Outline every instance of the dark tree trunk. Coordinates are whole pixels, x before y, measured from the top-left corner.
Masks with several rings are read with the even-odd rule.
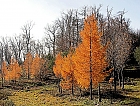
[[[92,100],[93,99],[92,96],[92,79],[90,79],[90,99]]]
[[[74,85],[72,81],[72,89],[71,87],[72,91],[72,95],[74,95]]]
[[[98,86],[98,101],[101,102],[101,96],[100,87],[100,83]]]
[[[121,83],[122,79],[121,72],[121,69],[118,73],[119,85],[120,89],[121,87]]]
[[[115,68],[114,71],[114,93],[116,93],[117,80],[116,73],[117,75]]]
[[[124,89],[124,77],[123,70],[121,71],[122,83],[122,89]]]
[[[92,49],[91,43],[92,39],[91,41],[91,35],[90,37],[90,99],[92,100],[93,99],[92,96],[92,53],[91,49]]]

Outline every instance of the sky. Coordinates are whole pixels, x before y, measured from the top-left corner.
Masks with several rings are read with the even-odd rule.
[[[31,32],[31,34],[33,37],[33,38],[37,40],[37,39],[42,40],[45,35],[44,31],[45,32],[44,28],[47,24],[51,24],[57,19],[61,17],[61,13],[64,11],[68,11],[70,9],[80,9],[85,6],[97,6],[97,8],[100,4],[102,5],[101,12],[102,14],[106,14],[106,10],[107,6],[111,9],[112,7],[113,9],[112,13],[115,14],[119,11],[125,10],[127,12],[125,15],[125,17],[130,19],[131,23],[130,24],[132,28],[136,30],[139,29],[140,29],[140,0],[0,0],[0,36],[11,36],[20,35],[22,32],[21,27],[27,23],[31,21],[35,24]]]

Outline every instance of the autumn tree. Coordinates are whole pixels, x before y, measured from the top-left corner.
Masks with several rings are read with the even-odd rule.
[[[7,61],[3,61],[2,66],[2,71],[4,79],[4,80],[9,81],[14,80],[15,81],[19,79],[21,75],[21,68],[18,63],[14,58],[11,58],[11,61],[9,65],[5,62]]]
[[[30,78],[31,71],[31,67],[33,59],[33,58],[30,52],[29,51],[26,55],[25,62],[24,60],[23,67],[23,73],[29,80]]]
[[[57,76],[60,80],[61,78],[60,86],[64,89],[70,89],[72,90],[72,94],[74,94],[74,90],[73,89],[76,84],[76,81],[74,77],[74,63],[72,58],[74,51],[75,50],[70,49],[69,54],[66,56],[61,56],[63,55],[59,53],[56,58],[55,62],[55,66],[53,68],[56,78]]]
[[[63,71],[62,69],[61,73],[64,83],[63,86],[64,84],[63,88],[65,89],[68,88],[66,89],[70,88],[69,89],[71,88],[72,94],[74,94],[74,86],[77,86],[77,82],[75,78],[74,73],[75,66],[73,58],[74,50],[72,47],[69,51],[68,55],[63,58]],[[61,86],[62,84],[63,82],[61,82]]]
[[[107,66],[106,55],[106,46],[102,46],[100,40],[100,39],[102,35],[98,30],[97,22],[94,16],[95,15],[91,15],[86,18],[84,23],[84,27],[82,31],[80,33],[82,39],[82,43],[76,48],[75,56],[74,57],[75,65],[75,69],[74,74],[77,82],[80,86],[84,88],[89,88],[90,86],[90,94],[92,100],[92,84],[94,84],[94,86],[97,86],[99,82],[103,81],[108,73],[104,72]]]
[[[38,54],[37,53],[33,59],[31,66],[31,72],[30,70],[31,77],[37,79],[38,77],[39,76],[40,76],[43,65],[44,67],[45,60],[41,58],[40,58]]]
[[[63,63],[62,62],[63,56],[62,58],[61,53],[60,53],[58,54],[57,55],[55,60],[55,64],[53,68],[54,73],[56,77],[61,78],[61,74],[62,66]]]
[[[18,65],[18,61],[13,58],[11,58],[11,62],[9,66],[8,67],[9,72],[10,76],[9,74],[10,78],[9,76],[10,80],[14,80],[15,81],[20,78],[21,74],[21,70],[22,70],[19,64]]]
[[[53,67],[53,71],[55,75],[59,80],[59,83],[62,77],[61,73],[62,71],[63,66],[62,68],[63,60],[63,56],[62,58],[61,53],[60,53],[56,55],[55,64]],[[58,83],[59,91],[60,92],[62,92],[62,90],[60,86],[59,85]]]

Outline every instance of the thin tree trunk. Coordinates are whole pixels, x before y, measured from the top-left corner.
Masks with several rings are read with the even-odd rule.
[[[62,93],[62,87],[60,85],[60,79],[58,79],[58,87],[59,93],[63,94]]]
[[[116,93],[116,85],[117,87],[116,78],[116,70],[114,68],[114,93]]]
[[[91,48],[92,50],[91,41],[91,35],[90,37],[90,99],[92,100],[93,99],[92,96],[92,53]]]
[[[74,85],[72,81],[72,95],[74,95]]]
[[[90,99],[92,100],[93,99],[92,96],[92,79],[90,77]]]
[[[98,86],[98,101],[101,102],[101,96],[100,87],[100,83]]]
[[[122,81],[122,89],[124,89],[124,78],[123,69],[121,73]]]
[[[119,84],[120,89],[121,87],[121,83],[122,79],[121,72],[123,70],[120,70],[118,74]]]

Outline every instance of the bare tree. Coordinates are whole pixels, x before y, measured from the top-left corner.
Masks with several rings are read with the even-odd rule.
[[[29,52],[31,52],[31,42],[32,38],[31,35],[31,31],[33,27],[35,24],[31,21],[27,23],[21,28],[23,32],[23,36],[24,46],[24,53],[25,51],[24,55],[25,54]]]
[[[9,39],[7,37],[3,37],[2,40],[3,50],[4,56],[3,57],[5,61],[9,64],[10,64],[12,54],[10,48]]]
[[[56,38],[57,34],[56,36],[57,32],[57,26],[55,25],[51,26],[49,25],[46,27],[45,28],[46,39],[50,40],[49,41],[50,47],[52,47],[53,55],[55,58],[56,50]]]
[[[23,41],[21,36],[20,35],[18,36],[13,37],[15,38],[10,38],[10,41],[11,49],[13,53],[11,54],[14,54],[15,59],[17,60],[19,64],[22,64],[22,60],[23,56],[22,58],[23,54],[22,55],[23,51],[22,53],[23,49]]]
[[[42,57],[42,56],[46,54],[45,46],[43,44],[43,42],[42,42],[38,40],[39,41],[34,42],[34,46],[33,46],[36,54],[37,54]]]
[[[72,47],[70,46],[76,47],[80,41],[79,32],[80,31],[82,27],[81,23],[83,24],[81,20],[78,15],[79,15],[79,14],[77,10],[70,10],[66,13],[62,13],[62,17],[61,18],[56,20],[54,23],[54,25],[48,26],[45,28],[46,32],[46,37],[48,40],[50,45],[51,43],[51,46],[52,44],[53,54],[55,53],[56,55],[57,51],[65,52],[68,52],[70,47]]]
[[[2,66],[4,54],[3,51],[4,51],[3,48],[4,50],[3,45],[0,41],[0,67],[1,71],[0,69],[1,79],[1,85],[3,88],[4,80],[4,74],[2,68],[3,64]]]
[[[108,59],[110,66],[110,67],[114,68],[113,74],[114,78],[114,85],[115,85],[114,89],[116,92],[116,80],[118,79],[121,86],[121,80],[123,80],[123,70],[126,65],[126,63],[129,58],[129,57],[131,50],[131,38],[129,32],[129,20],[127,20],[123,17],[124,13],[124,11],[120,12],[119,13],[117,16],[113,17],[111,17],[111,9],[110,11],[106,11],[108,12],[107,17],[107,23],[105,27],[102,39],[104,43],[110,42],[108,46],[107,53]]]

